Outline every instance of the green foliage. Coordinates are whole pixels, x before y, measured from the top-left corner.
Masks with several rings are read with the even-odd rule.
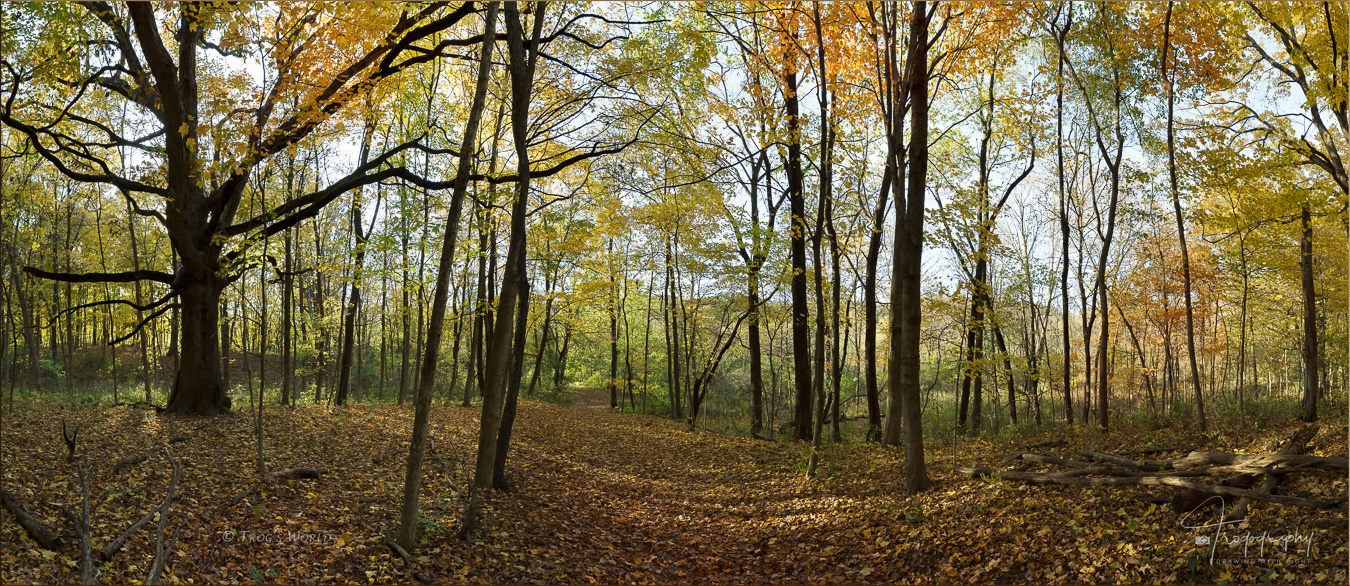
[[[55,360],[45,359],[38,359],[38,366],[40,375],[46,380],[59,383],[64,382],[67,375],[61,363]]]

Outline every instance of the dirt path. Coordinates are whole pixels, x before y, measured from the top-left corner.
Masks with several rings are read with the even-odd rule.
[[[518,457],[538,462],[518,484],[513,515],[527,521],[522,531],[530,550],[565,553],[566,563],[543,569],[548,581],[655,582],[739,582],[857,580],[858,572],[875,570],[830,559],[864,545],[826,544],[845,533],[849,510],[861,503],[841,498],[821,498],[820,487],[804,484],[794,466],[799,448],[687,430],[677,422],[609,411],[609,396],[601,389],[577,388],[578,398],[571,409],[531,404],[529,418],[537,424],[523,428]]]
[[[581,387],[571,387],[570,390],[576,392],[577,398],[572,407],[582,409],[610,409],[610,399],[608,391],[599,388]]]

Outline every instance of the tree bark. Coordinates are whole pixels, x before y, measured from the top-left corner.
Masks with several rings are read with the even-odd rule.
[[[226,283],[214,274],[199,276],[189,274],[179,289],[182,317],[181,322],[179,367],[164,412],[176,415],[200,415],[209,417],[228,412],[225,402],[226,396],[222,378],[219,345],[218,315],[221,293]]]
[[[872,216],[872,229],[869,235],[863,286],[864,300],[864,347],[868,428],[866,434],[867,442],[880,442],[881,436],[880,406],[877,375],[877,344],[876,333],[878,326],[877,303],[877,273],[883,234],[886,221],[888,196],[894,176],[894,167],[888,164],[884,170],[876,206]]]
[[[930,17],[926,1],[913,4],[906,67],[905,82],[910,97],[911,137],[906,205],[900,206],[901,198],[897,195],[896,259],[892,292],[892,350],[891,399],[901,407],[899,420],[903,421],[905,465],[905,491],[911,496],[931,487],[933,482],[927,476],[923,450],[922,409],[919,384],[921,307],[920,281],[923,241],[923,221],[928,165],[928,111],[929,107],[928,32]],[[894,445],[900,436],[899,424],[887,429],[888,444]]]
[[[1312,268],[1313,256],[1312,229],[1310,221],[1310,205],[1305,202],[1301,208],[1301,219],[1300,262],[1303,305],[1303,360],[1304,364],[1303,393],[1300,420],[1311,422],[1317,420],[1317,403],[1319,394],[1317,373],[1318,369],[1316,296]]]
[[[609,237],[607,245],[608,249],[610,266],[610,286],[608,292],[609,299],[608,308],[610,343],[609,387],[610,395],[610,409],[618,408],[619,404],[617,380],[618,352],[618,341],[617,288],[616,274],[613,265],[614,261],[613,252],[613,238]]]
[[[493,487],[504,491],[510,487],[505,476],[505,467],[516,414],[519,392],[523,375],[524,352],[528,327],[528,314],[530,302],[530,284],[526,274],[526,266],[519,269],[519,286],[520,294],[517,306],[516,323],[512,352],[511,374],[505,399],[494,457]],[[524,255],[520,255],[520,262],[524,265]]]
[[[791,294],[793,352],[793,369],[795,384],[794,407],[794,440],[809,440],[812,411],[812,370],[809,339],[806,242],[808,228],[806,223],[802,164],[800,119],[797,84],[797,74],[790,55],[785,57],[783,77],[783,96],[787,120],[787,154],[788,196],[790,211],[790,253],[792,272],[790,289]],[[788,37],[793,35],[790,31],[783,31]]]

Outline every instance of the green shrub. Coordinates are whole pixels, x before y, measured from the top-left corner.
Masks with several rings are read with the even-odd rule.
[[[40,376],[45,379],[57,382],[63,382],[66,376],[66,372],[60,363],[49,359],[40,359],[38,362]]]

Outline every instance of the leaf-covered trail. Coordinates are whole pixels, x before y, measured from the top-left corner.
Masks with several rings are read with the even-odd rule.
[[[1267,450],[1288,435],[1293,423],[1262,428],[1254,438],[1235,429],[1206,439],[1173,428],[1148,435],[1132,431],[1055,430],[996,443],[983,439],[933,440],[927,453],[936,488],[911,499],[901,496],[902,461],[897,451],[858,444],[827,445],[819,481],[801,478],[807,447],[688,430],[683,423],[610,410],[607,392],[581,390],[573,407],[522,400],[508,466],[509,493],[493,492],[480,530],[467,540],[454,539],[464,503],[457,498],[473,467],[479,408],[435,403],[430,424],[435,445],[424,469],[422,498],[423,534],[412,554],[418,575],[448,582],[534,583],[1017,582],[1069,583],[1168,582],[1346,581],[1345,526],[1308,530],[1307,523],[1334,514],[1257,504],[1251,524],[1232,527],[1230,534],[1313,534],[1304,551],[1279,552],[1258,563],[1211,565],[1172,511],[1136,499],[1158,493],[1140,488],[1086,489],[966,479],[947,472],[953,462],[993,465],[1004,454],[1049,437],[1069,440],[1053,454],[1161,444],[1252,452]],[[167,580],[228,583],[407,583],[415,578],[384,541],[396,532],[412,409],[397,405],[309,406],[266,410],[268,469],[305,466],[328,469],[320,480],[282,480],[272,489],[226,506],[252,484],[254,439],[247,410],[208,421],[160,417],[140,410],[72,405],[40,400],[23,403],[3,419],[3,485],[69,544],[75,537],[60,508],[80,503],[57,427],[62,419],[83,428],[78,456],[90,476],[94,549],[102,547],[163,498],[169,469],[158,448],[176,436],[193,436],[167,446],[183,462],[182,497],[167,524],[178,544],[165,571]],[[77,582],[77,552],[40,550],[7,513],[0,517],[0,582]],[[140,581],[153,555],[153,523],[99,570],[103,583]],[[1328,424],[1309,446],[1314,454],[1343,454],[1346,427]],[[1345,479],[1316,479],[1292,488],[1324,497],[1345,492]],[[111,473],[113,461],[152,450],[156,455],[124,472]]]
[[[571,559],[575,570],[605,581],[714,581],[761,582],[783,576],[784,562],[770,552],[790,553],[792,539],[783,537],[786,527],[803,526],[825,524],[825,503],[813,503],[807,494],[795,494],[798,483],[782,470],[761,466],[766,459],[777,460],[776,455],[742,440],[703,433],[688,433],[679,423],[608,412],[608,395],[595,389],[578,389],[578,399],[572,411],[560,411],[542,419],[522,435],[536,441],[521,442],[521,458],[538,462],[529,472],[530,484],[520,483],[517,506],[527,521],[523,533],[533,537],[531,545],[544,548],[554,541],[573,547]],[[554,454],[532,453],[531,444],[557,447]]]

